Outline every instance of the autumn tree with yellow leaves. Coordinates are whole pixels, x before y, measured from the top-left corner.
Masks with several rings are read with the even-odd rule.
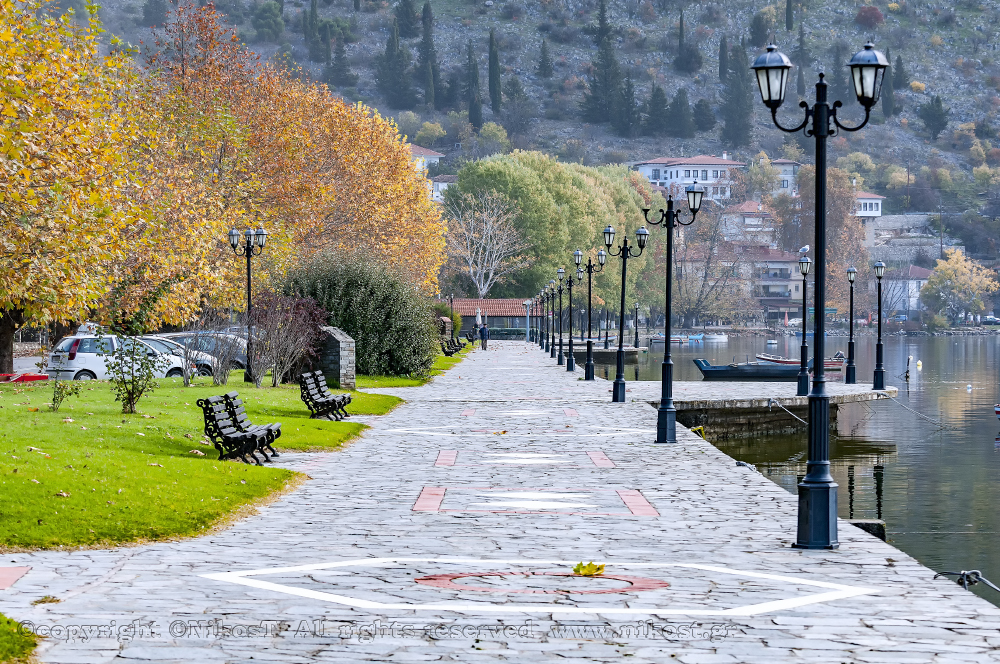
[[[964,316],[981,313],[985,308],[985,297],[1000,287],[993,275],[992,271],[980,265],[956,249],[949,249],[945,251],[946,258],[937,260],[933,271],[920,292],[921,302],[931,310],[946,316],[954,323]]]

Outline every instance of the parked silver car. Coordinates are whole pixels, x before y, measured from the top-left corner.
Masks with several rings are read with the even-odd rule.
[[[160,352],[170,353],[183,359],[185,355],[185,346],[174,339],[157,335],[141,336],[142,341]],[[187,350],[188,359],[192,361],[196,368],[197,376],[212,376],[218,359],[212,355],[192,348]]]
[[[184,359],[169,352],[162,352],[143,342],[131,337],[101,336],[78,334],[73,336],[63,338],[54,346],[45,371],[51,378],[65,380],[92,380],[109,378],[107,364],[111,359],[111,354],[123,344],[139,343],[148,354],[162,358],[156,373],[157,377],[177,378],[184,376]],[[196,369],[193,364],[189,369],[193,373]]]

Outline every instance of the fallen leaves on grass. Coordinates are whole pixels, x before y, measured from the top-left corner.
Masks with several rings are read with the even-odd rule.
[[[63,497],[70,497],[70,494],[64,491],[60,491],[55,494],[56,496]]]
[[[41,484],[40,483],[39,481],[35,479],[31,479],[30,481],[37,484]]]
[[[67,417],[62,420],[63,423],[71,423],[75,421],[71,418]]]
[[[201,450],[190,450],[190,452],[188,453],[194,454],[198,456],[205,456],[205,453],[200,451]]]
[[[150,466],[161,467],[165,467],[161,464],[155,463],[149,463],[148,465]]]

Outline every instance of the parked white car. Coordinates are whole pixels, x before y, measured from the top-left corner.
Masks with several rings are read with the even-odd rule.
[[[157,335],[141,336],[142,341],[158,351],[175,355],[182,359],[185,355],[185,349],[184,345],[173,339]],[[212,376],[218,359],[208,353],[192,349],[187,350],[189,359],[195,364],[197,375],[202,376]]]
[[[109,379],[106,363],[110,361],[112,352],[122,344],[139,343],[150,354],[162,358],[155,376],[171,378],[182,377],[184,372],[183,359],[169,352],[160,352],[144,342],[131,338],[121,338],[114,336],[101,337],[85,334],[77,334],[60,340],[53,348],[45,371],[51,378],[65,380],[84,380]],[[193,364],[188,370],[193,372],[197,369]]]

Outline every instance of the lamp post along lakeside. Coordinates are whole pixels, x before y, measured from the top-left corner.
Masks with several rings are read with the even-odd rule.
[[[573,290],[574,280],[582,284],[582,276],[583,272],[582,268],[578,267],[575,276],[571,273],[568,278],[567,284],[568,290],[569,327],[568,338],[568,352],[566,362],[567,371],[575,371],[575,363],[573,339]],[[574,259],[576,262],[577,258],[574,254]]]
[[[253,343],[252,322],[252,298],[251,261],[252,257],[261,253],[266,243],[267,232],[260,225],[255,231],[248,227],[243,235],[244,243],[240,245],[240,233],[232,228],[228,234],[229,242],[236,256],[246,256],[246,274],[247,284],[246,288],[247,302],[246,316],[247,334],[247,361],[244,374],[244,382],[254,382],[252,371],[252,347]]]
[[[665,286],[665,322],[664,357],[661,366],[661,397],[657,412],[657,424],[656,443],[676,443],[676,409],[672,400],[673,363],[671,353],[672,282],[673,240],[676,229],[680,226],[687,226],[693,223],[700,208],[705,189],[695,181],[692,185],[686,188],[688,206],[691,213],[690,221],[685,221],[681,218],[679,210],[675,210],[673,196],[668,196],[666,210],[660,209],[660,219],[651,221],[648,216],[650,209],[643,209],[645,221],[652,225],[663,225],[667,232],[667,242],[665,262],[666,281]]]
[[[882,329],[883,314],[882,307],[882,280],[886,267],[883,262],[877,261],[873,267],[877,282],[877,309],[878,321],[877,328],[876,361],[873,379],[873,390],[885,390],[885,372],[883,364],[883,352]]]
[[[600,249],[597,254],[598,260],[598,265],[594,265],[591,258],[588,257],[586,269],[588,289],[586,314],[587,318],[587,356],[585,366],[585,380],[591,381],[595,380],[594,369],[592,327],[592,275],[602,271],[606,262],[607,254],[604,249]],[[578,249],[574,254],[574,259],[577,265],[581,265],[583,252]]]
[[[620,403],[625,403],[624,356],[624,327],[626,288],[627,264],[628,259],[640,256],[647,243],[649,232],[643,225],[636,232],[636,243],[638,250],[629,244],[628,237],[623,238],[622,244],[614,251],[610,251],[614,242],[616,231],[610,224],[603,232],[605,243],[610,255],[621,258],[622,262],[621,285],[618,334],[618,343],[616,375],[613,385],[613,402]]]
[[[861,129],[868,123],[872,107],[877,103],[888,63],[884,55],[868,42],[863,50],[856,53],[848,64],[856,98],[865,110],[865,116],[860,125],[853,127],[842,124],[837,117],[837,109],[843,105],[839,100],[830,105],[827,99],[827,85],[821,72],[815,86],[816,100],[812,108],[804,101],[799,104],[806,114],[801,124],[793,128],[785,128],[778,122],[777,112],[784,100],[792,62],[772,44],[755,60],[753,65],[762,101],[770,110],[774,125],[785,132],[794,133],[804,129],[807,136],[815,137],[815,256],[814,307],[815,311],[813,383],[809,401],[807,474],[798,485],[799,508],[796,547],[810,549],[830,549],[839,547],[837,536],[837,486],[830,472],[829,449],[829,396],[826,390],[824,358],[825,347],[826,264],[827,260],[826,228],[827,139],[838,130],[853,132]]]
[[[564,364],[563,341],[563,331],[562,327],[563,313],[562,294],[564,289],[563,282],[565,275],[565,269],[561,267],[557,269],[558,283],[557,289],[558,295],[558,336],[559,334],[558,344],[557,365],[561,366]]]
[[[797,396],[807,396],[809,392],[808,347],[806,334],[808,281],[807,277],[811,267],[811,259],[805,256],[801,256],[798,262],[799,269],[802,276],[802,324],[800,354],[800,370],[797,377]]]
[[[847,276],[849,283],[849,335],[847,363],[845,369],[845,384],[856,384],[855,346],[854,333],[854,286],[857,270],[852,266],[847,269]]]

